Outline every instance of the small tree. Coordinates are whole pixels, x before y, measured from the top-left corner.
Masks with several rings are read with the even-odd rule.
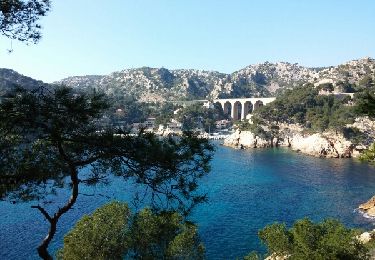
[[[205,200],[205,195],[197,192],[197,180],[209,172],[209,162],[212,156],[212,147],[207,140],[199,139],[188,133],[178,139],[168,138],[161,139],[151,134],[140,134],[135,137],[113,129],[99,127],[102,111],[109,106],[105,96],[95,92],[91,94],[75,93],[69,88],[62,87],[52,90],[42,88],[32,91],[19,89],[6,97],[0,105],[0,194],[2,198],[11,196],[19,200],[30,200],[43,197],[54,192],[57,187],[68,185],[72,192],[68,202],[52,214],[40,205],[32,206],[40,211],[50,225],[48,234],[38,248],[39,256],[45,259],[51,259],[47,249],[56,232],[58,220],[74,205],[79,194],[79,185],[107,181],[109,175],[121,176],[127,180],[132,180],[136,183],[146,185],[151,193],[149,204],[156,210],[161,208],[174,209],[186,214],[197,204]],[[83,168],[88,169],[86,173],[80,172]]]

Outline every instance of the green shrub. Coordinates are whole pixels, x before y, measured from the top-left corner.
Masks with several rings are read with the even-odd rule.
[[[375,164],[375,143],[373,143],[367,150],[363,152],[359,158],[362,162],[363,161],[369,162]]]
[[[303,219],[296,221],[292,228],[287,229],[285,225],[277,223],[267,226],[259,232],[259,236],[262,241],[267,246],[269,255],[286,256],[291,260],[296,259],[296,260],[307,259],[315,260],[325,259],[329,260],[342,259],[369,259],[368,248],[355,238],[358,234],[355,230],[347,228],[337,220],[329,219],[319,223],[314,223],[308,219]]]

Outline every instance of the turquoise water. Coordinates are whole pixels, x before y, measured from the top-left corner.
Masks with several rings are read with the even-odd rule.
[[[338,218],[349,226],[367,229],[374,228],[375,220],[369,220],[354,211],[358,204],[368,199],[375,194],[375,168],[351,160],[321,159],[302,155],[283,149],[234,150],[219,145],[212,164],[212,172],[201,181],[201,188],[208,193],[209,202],[198,207],[191,217],[198,223],[201,236],[205,244],[208,259],[234,259],[245,255],[252,250],[264,250],[257,237],[258,230],[270,223],[277,221],[291,225],[296,219],[308,217],[316,221],[329,217]],[[47,231],[47,224],[38,211],[29,208],[36,203],[12,204],[8,202],[0,202],[0,259],[37,259],[36,247]],[[84,213],[89,213],[106,202],[113,199],[130,200],[129,186],[125,185],[120,179],[110,185],[81,189],[87,195],[81,195],[73,209],[63,216],[58,227],[59,231],[50,248],[54,250],[61,246],[63,236]],[[66,190],[50,200],[45,206],[52,209],[64,202],[69,195]]]

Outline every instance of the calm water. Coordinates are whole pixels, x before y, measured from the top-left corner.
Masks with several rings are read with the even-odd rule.
[[[329,160],[310,157],[283,150],[235,150],[219,146],[212,164],[212,172],[201,182],[201,188],[209,194],[209,203],[199,206],[192,216],[199,226],[200,233],[206,247],[208,259],[234,259],[245,255],[252,250],[264,250],[257,237],[258,230],[270,223],[277,221],[291,225],[296,219],[308,217],[316,221],[329,217],[338,218],[349,226],[367,229],[374,228],[375,220],[366,219],[353,211],[357,205],[375,194],[375,168],[349,160]],[[36,203],[11,204],[7,202],[0,202],[0,259],[37,259],[35,248],[47,232],[47,224],[36,210],[29,209]],[[127,187],[119,180],[109,186],[102,186],[94,188],[86,188],[82,191],[90,196],[80,196],[74,208],[61,218],[58,228],[59,232],[55,237],[50,249],[55,250],[61,246],[63,236],[84,213],[89,213],[111,199],[129,200],[130,196]],[[46,204],[50,209],[57,206],[56,201],[63,203],[69,194],[63,192],[53,199],[54,203]]]

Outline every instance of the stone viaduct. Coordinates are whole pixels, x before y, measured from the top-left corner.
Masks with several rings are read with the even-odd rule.
[[[232,120],[244,120],[248,114],[250,114],[255,110],[262,106],[266,105],[270,103],[276,99],[275,97],[271,97],[269,98],[240,98],[218,99],[214,99],[212,103],[216,103],[220,104],[225,114],[231,115]]]
[[[231,98],[225,99],[203,100],[179,101],[171,101],[176,104],[180,104],[185,106],[187,105],[191,105],[195,103],[203,103],[204,106],[209,107],[214,103],[219,104],[222,108],[225,114],[231,115],[232,120],[244,120],[248,114],[251,114],[254,110],[275,100],[275,97],[270,97],[268,98]]]

